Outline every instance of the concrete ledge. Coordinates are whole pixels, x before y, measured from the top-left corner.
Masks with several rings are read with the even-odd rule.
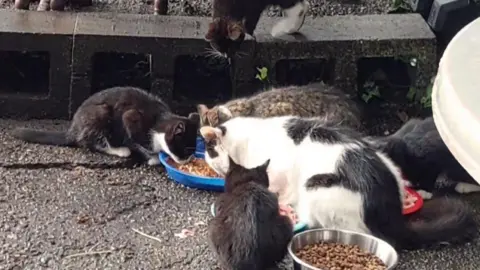
[[[27,12],[7,10],[0,10],[0,50],[10,50],[14,48],[25,51],[46,50],[51,53],[50,90],[49,96],[35,114],[47,118],[69,117],[92,90],[92,57],[100,52],[135,53],[150,55],[151,91],[161,95],[167,101],[172,99],[175,58],[181,55],[196,55],[204,53],[209,46],[203,38],[211,18],[124,14],[86,13]],[[357,61],[363,57],[385,57],[401,55],[415,56],[419,61],[420,71],[416,85],[420,90],[428,84],[428,80],[435,74],[436,60],[436,48],[435,37],[419,14],[404,14],[398,15],[346,16],[308,18],[299,35],[273,39],[268,32],[278,18],[264,18],[260,21],[255,40],[248,38],[241,47],[245,54],[234,61],[233,84],[242,89],[251,89],[255,74],[255,67],[260,65],[269,67],[271,81],[276,82],[275,73],[276,63],[283,59],[327,59],[334,62],[334,78],[332,82],[352,93],[356,91]],[[9,115],[14,107],[7,106],[0,110],[0,115]],[[4,96],[0,101],[5,104],[18,98],[11,96]],[[34,97],[22,99],[31,106],[38,103]],[[238,91],[240,95],[247,91]],[[66,107],[69,99],[68,112]]]
[[[283,59],[329,59],[335,62],[334,78],[333,82],[344,89],[356,92],[357,62],[361,57],[385,57],[405,55],[416,57],[419,61],[421,66],[416,85],[419,89],[425,88],[433,75],[436,65],[436,45],[435,36],[422,17],[418,14],[391,14],[387,15],[336,16],[317,18],[307,18],[299,34],[294,36],[287,36],[275,39],[270,35],[269,31],[276,21],[274,18],[266,18],[260,22],[257,32],[256,60],[265,63],[273,71],[277,62]],[[268,76],[276,81],[274,71]]]

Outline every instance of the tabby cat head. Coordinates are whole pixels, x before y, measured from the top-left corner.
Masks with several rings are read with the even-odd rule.
[[[215,127],[227,121],[233,117],[233,116],[230,110],[226,107],[222,105],[219,105],[214,107],[210,109],[205,105],[200,103],[197,107],[198,115],[199,113],[200,122],[200,126],[210,126]]]
[[[236,21],[226,18],[215,18],[210,24],[207,34],[205,36],[206,41],[208,41],[214,50],[224,57],[229,58],[233,57],[238,49],[245,38],[245,31],[242,22]]]

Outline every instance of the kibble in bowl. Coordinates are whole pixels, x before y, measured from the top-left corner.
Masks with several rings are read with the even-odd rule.
[[[392,269],[396,266],[398,259],[398,255],[394,248],[386,242],[373,236],[344,230],[326,229],[313,229],[297,234],[293,237],[289,247],[289,252],[294,260],[295,269],[316,270],[388,270]]]

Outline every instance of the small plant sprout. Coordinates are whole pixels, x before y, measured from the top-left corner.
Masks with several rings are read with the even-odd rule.
[[[257,68],[258,73],[257,74],[255,78],[261,81],[262,82],[268,81],[268,69],[265,67],[261,67],[263,68]]]
[[[258,71],[255,77],[257,79],[263,83],[265,89],[267,88],[267,84],[271,83],[270,82],[268,78],[268,68],[264,67],[260,67],[262,68],[257,68],[257,72]]]
[[[381,97],[380,92],[378,87],[375,83],[371,81],[367,81],[363,86],[364,92],[361,97],[362,99],[365,103],[369,103],[371,99],[375,97],[379,98]]]

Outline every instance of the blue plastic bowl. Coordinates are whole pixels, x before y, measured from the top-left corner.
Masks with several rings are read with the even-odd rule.
[[[197,136],[196,143],[196,152],[200,153],[204,153],[206,148],[205,146],[205,142],[202,136]]]
[[[293,230],[294,234],[299,233],[306,230],[307,228],[307,224],[302,222],[298,222],[294,227]],[[211,206],[211,213],[215,218],[215,209],[214,202]]]
[[[167,161],[169,157],[167,154],[163,152],[159,154],[160,161],[165,167],[168,177],[174,181],[188,187],[204,190],[215,191],[223,192],[224,188],[224,179],[220,178],[205,177],[188,174],[177,169],[170,165]],[[195,157],[204,159],[204,153],[195,152]]]

